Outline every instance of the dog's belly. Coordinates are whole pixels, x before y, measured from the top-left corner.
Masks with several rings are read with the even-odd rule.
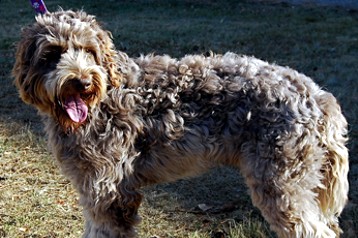
[[[156,142],[150,144],[141,148],[140,155],[136,158],[134,171],[140,173],[142,178],[145,178],[145,184],[150,184],[167,182],[171,182],[176,180],[200,175],[219,165],[239,166],[241,141],[240,136],[234,136],[230,135],[226,139],[224,131],[213,131],[204,123],[201,125],[184,125],[184,132],[178,134],[176,139]],[[151,130],[157,130],[155,127]]]

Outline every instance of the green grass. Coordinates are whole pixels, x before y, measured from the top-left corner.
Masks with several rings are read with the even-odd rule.
[[[229,51],[256,56],[267,61],[289,66],[312,77],[324,88],[334,93],[341,103],[350,125],[350,202],[342,216],[341,223],[345,233],[344,237],[355,237],[358,230],[358,117],[358,83],[357,76],[358,54],[358,13],[335,8],[294,7],[283,4],[260,4],[249,1],[213,1],[209,0],[157,1],[49,1],[45,2],[52,12],[60,5],[65,9],[83,9],[92,14],[113,34],[117,48],[125,51],[131,56],[148,53],[167,54],[178,57],[194,53],[204,53],[211,50],[218,53]],[[46,148],[46,139],[43,134],[41,122],[35,111],[21,102],[13,85],[10,73],[14,58],[15,42],[20,38],[20,28],[34,21],[34,13],[27,1],[0,0],[0,227],[0,238],[35,237],[79,237],[84,227],[77,196],[69,183],[62,175]],[[198,178],[143,189],[145,199],[140,210],[143,220],[140,226],[141,237],[209,238],[214,237],[274,237],[258,211],[252,205],[242,179],[237,172],[225,168],[221,168]],[[200,204],[212,208],[207,211],[200,209]]]

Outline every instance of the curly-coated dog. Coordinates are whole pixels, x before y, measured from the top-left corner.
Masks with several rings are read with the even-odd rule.
[[[261,210],[262,214],[279,237],[338,237],[340,233],[338,218],[347,200],[348,184],[348,152],[345,146],[347,139],[347,123],[335,98],[329,93],[320,89],[310,78],[289,68],[269,64],[255,58],[228,53],[221,55],[188,55],[181,59],[154,55],[142,56],[136,59],[129,58],[125,53],[116,51],[109,32],[104,31],[92,16],[82,11],[77,12],[61,10],[37,16],[35,24],[25,28],[18,46],[13,73],[22,100],[35,106],[43,116],[49,144],[63,171],[80,194],[80,203],[83,207],[86,223],[84,237],[136,237],[134,226],[139,222],[137,211],[143,197],[137,190],[145,185],[171,181],[200,174],[217,165],[227,165],[240,169],[248,186],[253,203]]]

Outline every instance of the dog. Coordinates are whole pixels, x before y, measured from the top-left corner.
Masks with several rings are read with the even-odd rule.
[[[83,237],[114,237],[127,238],[136,237],[135,227],[139,221],[138,211],[142,198],[139,188],[147,185],[172,181],[199,175],[218,165],[225,165],[239,169],[245,180],[254,205],[259,208],[262,214],[279,237],[339,237],[341,232],[338,219],[347,201],[348,178],[347,122],[334,96],[318,87],[312,79],[290,68],[270,64],[255,58],[233,53],[202,55],[187,55],[180,59],[150,54],[132,58],[123,52],[116,50],[110,32],[104,30],[94,17],[84,12],[61,9],[55,12],[38,15],[34,24],[24,28],[17,49],[13,73],[15,84],[23,101],[37,108],[44,121],[49,146],[64,173],[78,191],[86,222]]]

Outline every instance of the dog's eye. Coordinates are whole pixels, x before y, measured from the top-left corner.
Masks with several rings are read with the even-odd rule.
[[[61,54],[62,54],[63,50],[62,48],[58,46],[53,46],[55,47],[51,47],[45,50],[44,51],[37,65],[39,65],[37,66],[43,69],[50,70],[51,70],[56,67],[61,58]]]
[[[62,49],[63,48],[55,46],[57,47],[52,47],[46,50],[42,56],[42,61],[49,62],[58,62],[60,60],[62,52]]]
[[[57,52],[51,52],[47,53],[45,56],[44,54],[43,61],[50,62],[58,62],[61,56],[61,53]]]
[[[95,51],[93,49],[89,48],[85,48],[85,52],[93,55],[94,57],[95,55]]]
[[[97,57],[96,50],[92,48],[85,48],[85,50],[84,48],[85,52],[95,60],[97,61]]]

